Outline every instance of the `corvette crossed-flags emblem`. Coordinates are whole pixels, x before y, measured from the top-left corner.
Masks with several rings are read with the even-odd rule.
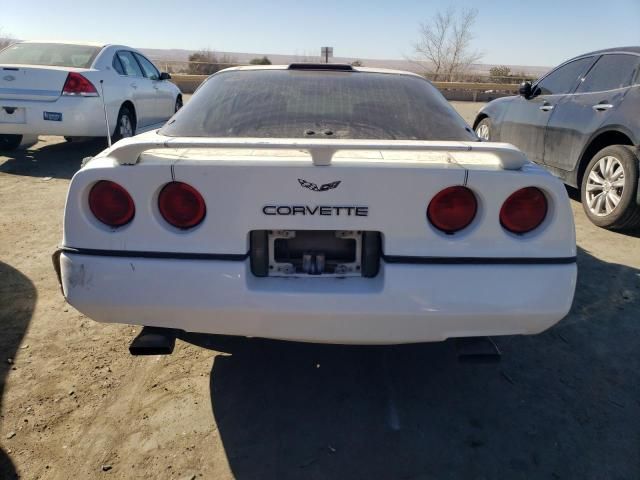
[[[306,188],[313,191],[319,192],[331,190],[336,188],[342,181],[336,181],[325,184],[319,186],[315,183],[309,182],[303,179],[298,179],[298,181],[302,187]]]

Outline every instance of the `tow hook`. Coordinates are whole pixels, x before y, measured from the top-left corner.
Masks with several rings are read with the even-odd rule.
[[[459,361],[465,363],[498,363],[501,359],[501,352],[497,346],[490,337],[464,337],[454,339],[456,352]]]
[[[176,336],[178,331],[174,329],[155,327],[149,327],[145,326],[135,339],[131,343],[129,347],[130,354],[135,356],[146,355],[170,355],[174,351]]]

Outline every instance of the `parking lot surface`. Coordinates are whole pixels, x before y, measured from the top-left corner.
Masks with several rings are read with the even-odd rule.
[[[187,335],[170,357],[130,357],[126,348],[138,329],[130,326],[97,324],[64,303],[49,257],[60,241],[63,210],[68,183],[84,157],[99,152],[104,142],[66,143],[60,138],[44,137],[36,146],[0,158],[0,478],[48,478],[255,478],[524,479],[631,479],[640,477],[640,234],[603,231],[588,223],[574,191],[570,191],[577,229],[579,280],[572,312],[554,328],[537,336],[495,338],[504,355],[500,364],[461,364],[456,361],[451,342],[387,347],[353,347],[303,344]],[[469,122],[481,104],[453,102]]]

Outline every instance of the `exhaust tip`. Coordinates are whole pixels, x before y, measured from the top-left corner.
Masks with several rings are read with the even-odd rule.
[[[498,363],[501,359],[501,352],[497,346],[490,337],[465,337],[454,339],[456,352],[458,359],[461,363],[483,363],[481,364]]]
[[[138,335],[131,343],[129,347],[130,354],[134,356],[163,355],[168,355],[172,354],[175,346],[176,334],[176,330],[157,327],[144,327]]]

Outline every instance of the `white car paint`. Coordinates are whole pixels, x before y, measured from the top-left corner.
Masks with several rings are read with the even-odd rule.
[[[314,142],[296,140],[210,139],[170,138],[151,132],[119,142],[89,162],[72,180],[66,204],[60,271],[63,292],[69,303],[94,320],[183,329],[189,331],[332,343],[377,344],[438,341],[451,337],[538,333],[565,317],[571,306],[577,279],[574,222],[564,185],[544,170],[528,161],[514,148],[504,144],[456,142],[366,142],[325,140],[320,155]],[[382,231],[384,258],[376,278],[257,278],[251,272],[247,255],[250,230],[311,229]],[[453,236],[442,233],[429,224],[424,213],[431,198],[444,187],[465,184],[478,196],[479,212],[470,226]],[[158,212],[157,197],[161,188],[173,179],[190,184],[204,195],[208,213],[202,224],[190,231],[180,231],[168,225]],[[546,194],[550,209],[541,227],[519,237],[502,229],[498,216],[503,201],[516,190],[535,185]],[[89,189],[99,180],[113,180],[129,191],[137,207],[132,223],[116,230],[108,228],[92,217],[87,201]],[[368,205],[368,217],[264,216],[262,206],[266,204]],[[341,180],[341,185],[326,198],[299,186],[298,177],[320,184]],[[444,263],[407,264],[387,262],[393,256],[436,258]],[[207,258],[211,253],[243,257],[239,261]],[[325,166],[314,165],[314,153]]]
[[[103,99],[106,105],[111,136],[114,132],[119,111],[126,102],[132,104],[137,121],[136,132],[142,132],[157,128],[175,113],[176,100],[181,93],[177,86],[166,80],[152,80],[143,76],[120,75],[113,67],[114,55],[118,52],[134,52],[143,56],[140,52],[128,46],[81,43],[101,48],[89,68],[82,68],[13,64],[0,64],[0,134],[39,135],[54,135],[86,137],[106,136],[106,130]],[[86,97],[61,95],[67,77],[70,72],[80,73],[95,86],[99,96]],[[44,112],[62,113],[62,121],[44,120]],[[8,114],[7,110],[16,109],[13,114]],[[65,42],[49,42],[57,44],[65,44]]]

